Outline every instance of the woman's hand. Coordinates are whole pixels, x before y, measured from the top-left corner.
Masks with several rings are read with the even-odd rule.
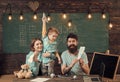
[[[44,53],[43,52],[43,57],[50,57],[50,53],[48,52]]]
[[[34,52],[33,61],[38,62],[39,61],[38,58],[39,52],[37,51]]]

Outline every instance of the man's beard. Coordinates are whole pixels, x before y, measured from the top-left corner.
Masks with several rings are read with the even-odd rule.
[[[74,54],[77,50],[77,45],[76,47],[73,43],[72,45],[68,46],[68,49],[70,53]]]

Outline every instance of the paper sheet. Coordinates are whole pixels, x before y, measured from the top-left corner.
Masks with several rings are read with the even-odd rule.
[[[85,50],[85,46],[81,46],[83,47],[80,47],[78,55],[78,59],[80,59]]]
[[[51,78],[37,78],[30,80],[30,82],[44,82],[50,79]]]

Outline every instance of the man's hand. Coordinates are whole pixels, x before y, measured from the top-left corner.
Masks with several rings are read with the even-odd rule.
[[[84,62],[82,58],[80,58],[79,62],[82,67],[84,64]]]
[[[62,66],[62,74],[64,74],[72,69],[72,67],[80,60],[76,58],[77,59],[72,60],[71,64],[68,66],[64,65],[66,66]]]
[[[76,59],[72,60],[72,61],[70,65],[70,67],[73,67],[79,60],[80,59]]]
[[[90,71],[88,64],[85,64],[82,58],[80,58],[79,62],[81,67],[86,74],[89,74],[89,69]]]

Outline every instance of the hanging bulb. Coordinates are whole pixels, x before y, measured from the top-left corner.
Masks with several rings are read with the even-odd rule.
[[[65,19],[67,18],[67,14],[65,13],[63,13],[62,18]]]
[[[12,20],[12,15],[13,14],[9,13],[8,18],[8,20]]]
[[[24,19],[23,15],[20,15],[19,19],[20,17],[20,20],[22,20]]]
[[[33,19],[36,20],[37,18],[37,14],[38,13],[34,12]]]
[[[106,15],[103,11],[102,14],[102,19],[106,19]]]
[[[109,23],[109,27],[110,29],[114,26],[113,25],[110,21]]]
[[[8,20],[12,20],[12,15],[11,4],[8,4],[9,9]]]
[[[88,8],[88,13],[87,18],[90,19],[92,18],[91,9],[90,5]]]
[[[48,14],[47,18],[48,22],[51,21],[51,18],[49,14]]]
[[[88,19],[89,19],[93,18],[92,17],[91,13],[88,13],[88,17],[87,15]]]
[[[68,27],[71,27],[72,25],[72,21],[70,19],[68,22]]]
[[[19,18],[21,20],[23,20],[24,19],[22,11],[21,12]]]

